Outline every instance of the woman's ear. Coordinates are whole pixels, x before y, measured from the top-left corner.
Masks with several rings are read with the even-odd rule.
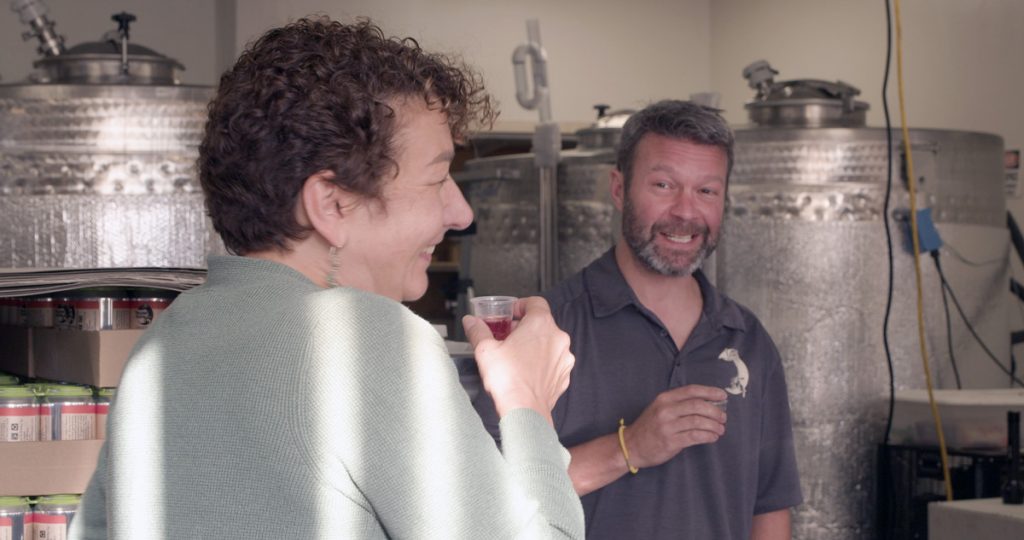
[[[297,217],[301,225],[308,225],[324,238],[331,246],[342,247],[347,239],[347,227],[349,215],[359,202],[359,196],[340,187],[333,182],[334,173],[328,170],[322,170],[308,177],[304,183],[300,193]]]

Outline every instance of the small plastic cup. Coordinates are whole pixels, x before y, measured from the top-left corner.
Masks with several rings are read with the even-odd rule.
[[[484,321],[490,329],[495,339],[503,340],[510,334],[512,327],[513,311],[517,298],[509,296],[481,296],[470,299],[472,313]]]
[[[718,408],[723,412],[727,412],[728,398],[718,401],[707,401],[712,405]]]

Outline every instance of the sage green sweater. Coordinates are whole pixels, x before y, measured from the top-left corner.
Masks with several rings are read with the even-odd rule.
[[[584,538],[583,513],[567,474],[568,455],[550,425],[534,411],[514,410],[501,420],[503,450],[499,452],[469,402],[441,338],[428,323],[394,300],[352,289],[322,289],[285,265],[243,257],[210,257],[207,284],[182,294],[138,342],[126,367],[109,420],[108,439],[72,527],[71,538],[303,538]]]

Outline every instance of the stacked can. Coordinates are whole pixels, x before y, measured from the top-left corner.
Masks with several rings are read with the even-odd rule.
[[[0,325],[7,326],[25,326],[25,299],[18,297],[5,297],[0,299]]]
[[[29,499],[22,497],[1,496],[0,501],[0,539],[7,540],[30,540],[34,537],[33,518],[33,513],[29,505]]]
[[[71,328],[78,330],[108,330],[127,329],[131,327],[131,298],[114,297],[89,296],[75,299],[72,302],[74,317]]]
[[[26,326],[37,328],[51,328],[54,326],[55,312],[55,300],[51,297],[32,297],[26,299],[24,303],[25,307],[25,316]]]
[[[106,426],[110,405],[117,388],[101,388],[97,390],[96,405],[96,439],[105,439],[106,433]]]
[[[81,499],[80,495],[53,495],[39,498],[35,506],[32,519],[35,539],[62,540],[67,538],[69,528]]]
[[[29,442],[38,440],[40,423],[39,417],[40,411],[36,394],[32,388],[25,386],[0,386],[0,442]]]
[[[52,326],[61,329],[88,330],[92,331],[126,329],[130,328],[132,323],[131,299],[123,291],[116,289],[86,289],[68,293],[63,296],[48,299],[53,306]]]
[[[40,441],[94,439],[96,426],[96,403],[92,396],[92,389],[84,386],[52,384],[40,387],[41,396],[39,411]]]

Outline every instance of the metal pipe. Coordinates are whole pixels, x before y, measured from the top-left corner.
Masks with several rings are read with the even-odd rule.
[[[128,50],[130,35],[130,24],[136,20],[135,15],[125,12],[121,12],[111,16],[111,20],[118,23],[118,30],[121,58],[121,75],[128,76],[130,71],[128,59]]]
[[[546,53],[541,45],[538,19],[529,19],[527,23],[528,43],[515,48],[513,59],[517,101],[526,109],[539,111],[540,121],[534,132],[532,149],[535,155],[535,163],[539,170],[538,229],[538,258],[539,290],[546,290],[555,284],[557,277],[557,224],[557,170],[561,145],[560,128],[552,120],[546,65]],[[526,61],[528,57],[532,62],[532,95],[529,91],[526,74]]]
[[[539,240],[539,287],[541,291],[549,289],[557,282],[557,239],[557,186],[556,182],[557,174],[557,167],[540,167],[539,172],[539,222],[538,226]]]

